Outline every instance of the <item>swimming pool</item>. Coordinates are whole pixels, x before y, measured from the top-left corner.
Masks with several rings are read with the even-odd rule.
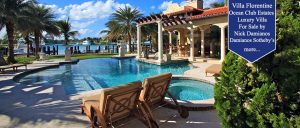
[[[181,100],[204,100],[211,99],[214,97],[214,93],[213,86],[210,84],[196,80],[172,80],[172,82],[169,88],[169,91],[174,95],[176,99]]]
[[[59,85],[63,86],[66,94],[75,94],[81,92],[103,88],[106,88],[139,80],[142,81],[147,77],[168,72],[170,72],[174,75],[182,75],[186,71],[194,67],[187,62],[160,66],[138,62],[133,58],[125,59],[103,58],[99,58],[95,59],[80,60],[77,64],[70,64],[62,65],[57,68],[53,68],[44,70],[20,77],[16,81],[20,83],[28,85],[31,84],[44,85],[42,86],[53,85]]]

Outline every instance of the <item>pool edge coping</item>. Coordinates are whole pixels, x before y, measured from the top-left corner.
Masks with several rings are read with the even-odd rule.
[[[20,83],[17,80],[22,77],[27,75],[33,73],[44,70],[52,68],[54,68],[58,67],[62,65],[69,64],[76,64],[81,60],[77,59],[73,59],[75,60],[67,61],[63,61],[55,63],[40,63],[43,64],[50,64],[48,65],[47,65],[39,67],[33,69],[29,69],[22,72],[18,73],[17,74],[13,76],[12,80],[17,83]]]

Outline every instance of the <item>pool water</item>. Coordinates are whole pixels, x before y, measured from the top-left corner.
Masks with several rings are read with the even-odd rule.
[[[75,94],[81,92],[103,88],[107,88],[139,80],[142,81],[147,77],[164,73],[170,72],[174,75],[182,75],[186,71],[194,67],[187,62],[183,63],[160,66],[138,62],[133,58],[125,59],[103,58],[98,58],[96,59],[92,59],[82,60],[77,63],[79,64],[70,64],[62,65],[57,68],[48,69],[31,74],[24,76],[15,81],[28,85],[30,84],[47,86],[48,85],[59,85],[63,86],[66,94]]]
[[[169,88],[169,91],[177,98],[175,99],[184,100],[201,100],[210,99],[214,97],[214,95],[213,86],[207,83],[201,82],[202,81],[190,80],[172,80],[172,82]]]

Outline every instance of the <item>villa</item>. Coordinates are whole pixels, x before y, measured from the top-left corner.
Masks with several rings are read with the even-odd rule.
[[[161,64],[165,62],[163,55],[168,50],[168,54],[172,55],[175,48],[172,39],[172,34],[176,33],[177,37],[176,47],[177,57],[188,57],[190,61],[195,61],[195,57],[202,57],[213,56],[217,50],[219,53],[220,63],[224,60],[226,53],[226,47],[227,36],[225,36],[227,32],[228,20],[228,10],[227,6],[203,10],[203,0],[189,0],[186,6],[181,7],[176,4],[170,5],[168,9],[161,14],[154,15],[142,17],[137,20],[137,58],[142,58],[141,37],[141,26],[149,24],[157,24],[158,28],[158,56],[157,63]],[[205,37],[210,34],[215,27],[219,28],[220,38],[220,42],[208,42]],[[169,34],[169,49],[163,49],[163,33],[166,32]],[[217,48],[218,46],[219,50]]]

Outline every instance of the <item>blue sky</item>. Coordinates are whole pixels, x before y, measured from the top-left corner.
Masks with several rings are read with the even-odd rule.
[[[176,3],[183,6],[186,0],[38,0],[39,3],[51,8],[55,14],[58,19],[67,19],[69,16],[72,24],[73,30],[76,30],[80,32],[79,38],[88,37],[98,37],[104,35],[99,35],[99,31],[106,29],[104,24],[108,21],[110,14],[120,7],[129,6],[136,8],[141,11],[143,15],[148,15],[153,12],[155,13],[164,11],[171,3]],[[209,7],[210,3],[217,2],[223,2],[223,0],[204,0],[204,7]],[[3,34],[3,29],[0,33],[0,38]]]

